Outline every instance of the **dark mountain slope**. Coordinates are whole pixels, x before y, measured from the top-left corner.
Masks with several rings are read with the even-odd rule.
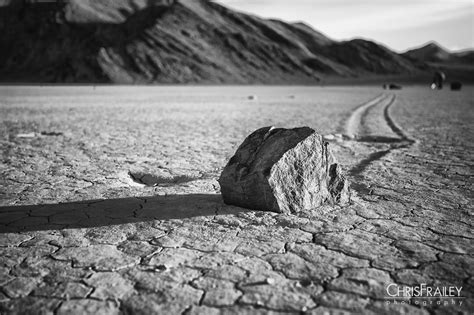
[[[333,44],[325,51],[327,56],[331,56],[338,62],[345,65],[357,73],[390,74],[414,73],[418,71],[412,62],[384,47],[373,42],[359,39]]]
[[[290,24],[275,20],[267,20],[234,11],[213,2],[202,0],[115,0],[75,0],[25,5],[25,1],[10,0],[8,5],[0,6],[0,82],[74,82],[93,83],[97,82],[134,83],[308,83],[319,82],[329,77],[363,77],[369,75],[419,74],[425,65],[406,56],[401,56],[378,44],[364,40],[337,42],[301,23]]]

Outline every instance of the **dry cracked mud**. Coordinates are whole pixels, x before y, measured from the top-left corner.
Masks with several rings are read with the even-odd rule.
[[[458,93],[448,91],[430,91],[422,86],[382,94],[377,88],[229,87],[99,87],[0,87],[1,140],[0,273],[0,313],[43,314],[346,314],[421,314],[470,313],[474,310],[473,201],[473,110],[472,87]],[[291,215],[248,210],[223,204],[217,181],[220,172],[239,144],[252,130],[269,125],[285,127],[309,126],[323,134],[348,173],[356,197],[349,206],[325,206]],[[398,285],[462,286],[462,299],[444,299],[442,304],[411,301],[403,304],[388,303],[386,288],[391,283]]]

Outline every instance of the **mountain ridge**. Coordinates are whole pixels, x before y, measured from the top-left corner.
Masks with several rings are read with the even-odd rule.
[[[11,0],[2,7],[0,2],[1,30],[0,46],[7,48],[0,52],[0,82],[76,83],[161,83],[224,84],[318,84],[336,78],[356,80],[369,76],[425,76],[435,68],[423,60],[406,53],[398,54],[384,46],[368,40],[356,39],[345,41],[335,41],[302,22],[288,23],[273,19],[265,19],[252,15],[235,11],[215,2],[203,0],[105,0],[87,1],[83,0],[53,1],[25,5],[25,1]]]
[[[412,59],[422,60],[426,62],[436,62],[447,63],[445,62],[453,63],[474,62],[472,58],[474,54],[474,50],[469,49],[461,51],[451,51],[443,47],[438,43],[434,41],[430,41],[422,46],[410,49],[403,53],[402,55]]]

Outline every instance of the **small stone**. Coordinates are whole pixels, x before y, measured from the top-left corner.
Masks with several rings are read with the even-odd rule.
[[[271,285],[275,284],[276,280],[275,282],[275,279],[271,278],[267,278],[266,281],[267,284]]]
[[[31,133],[20,133],[15,136],[18,138],[33,138],[37,136],[38,135],[34,132],[29,132]]]
[[[338,204],[347,204],[350,200],[350,195],[348,183],[341,171],[340,167],[328,149],[328,144],[312,129],[308,127],[289,129],[269,127],[264,127],[254,132],[246,138],[224,169],[219,179],[222,195],[225,203],[251,209],[287,213],[292,213],[315,208],[325,203]]]

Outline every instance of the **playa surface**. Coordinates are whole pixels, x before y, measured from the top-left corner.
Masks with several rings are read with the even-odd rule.
[[[320,314],[334,309],[367,314],[396,313],[470,313],[474,308],[473,178],[474,136],[473,88],[467,87],[460,92],[432,91],[424,87],[408,87],[398,91],[385,91],[377,87],[177,87],[81,86],[41,87],[1,86],[0,91],[0,132],[2,153],[0,195],[0,313],[112,314],[123,313],[143,314],[300,313]],[[348,207],[327,206],[293,215],[256,211],[224,205],[219,190],[218,175],[243,139],[255,129],[272,125],[279,127],[310,126],[324,136],[352,182],[353,202]],[[463,287],[460,299],[414,299],[399,305],[389,298],[386,287],[394,282],[398,287],[419,285]]]

